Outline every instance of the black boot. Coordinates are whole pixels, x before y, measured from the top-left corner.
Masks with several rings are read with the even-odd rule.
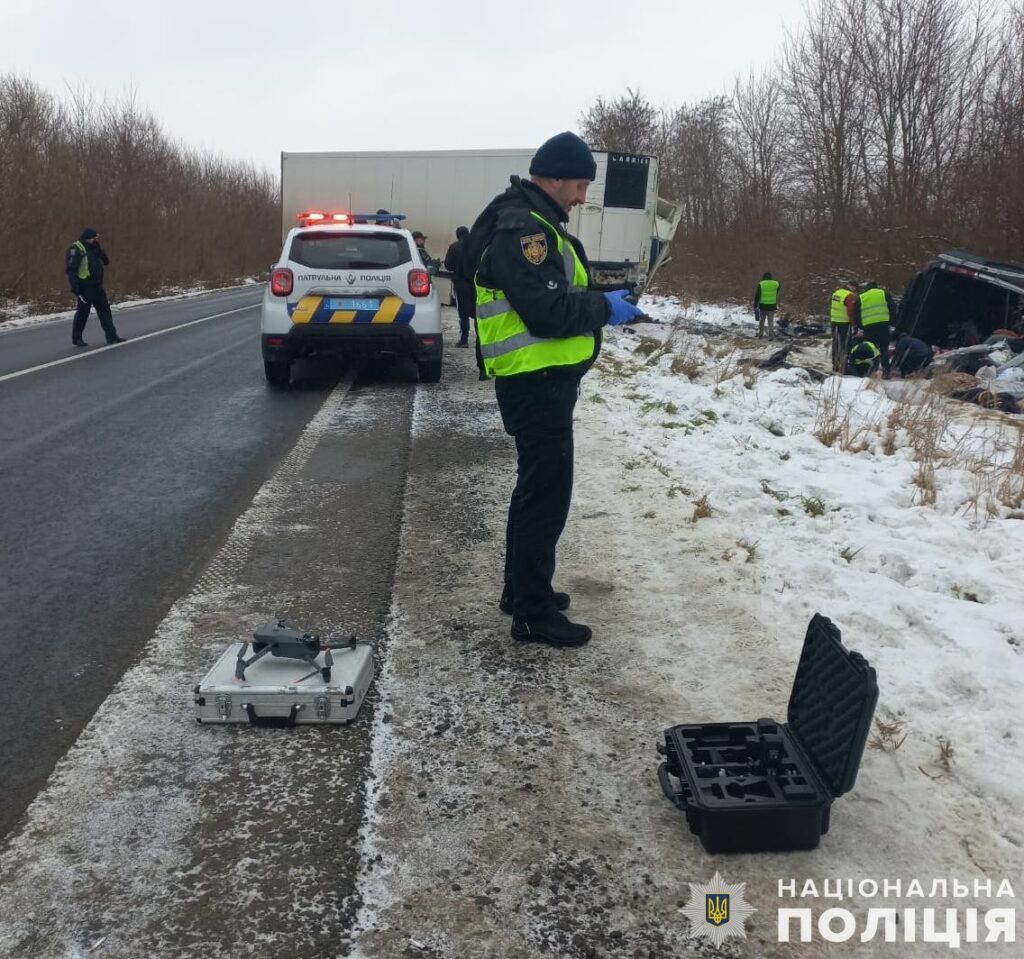
[[[513,615],[513,599],[511,591],[507,583],[502,592],[499,603],[499,607],[500,611],[508,615]],[[555,591],[553,595],[557,609],[562,612],[570,607],[570,596],[568,593]]]
[[[511,628],[511,636],[519,642],[538,642],[557,647],[574,647],[583,645],[591,639],[592,631],[588,626],[574,623],[559,611],[546,616],[527,619],[514,617]]]
[[[72,340],[72,346],[80,348],[89,346],[83,339]]]

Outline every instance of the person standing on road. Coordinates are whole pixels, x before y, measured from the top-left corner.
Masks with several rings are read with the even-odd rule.
[[[868,283],[858,299],[856,310],[856,320],[866,339],[874,343],[880,354],[883,378],[888,379],[890,375],[890,357],[889,352],[890,330],[890,321],[895,318],[897,311],[895,301],[889,292],[873,281]]]
[[[108,345],[126,341],[119,336],[113,323],[111,311],[103,283],[105,266],[109,264],[109,258],[100,245],[98,232],[92,228],[86,228],[68,250],[66,260],[66,271],[72,291],[78,302],[72,325],[72,342],[74,347],[84,347],[88,345],[83,339],[84,329],[91,309],[95,308]]]
[[[855,321],[856,307],[859,291],[859,285],[851,280],[847,287],[841,287],[832,294],[830,301],[830,322],[832,329],[831,356],[833,373],[845,373],[850,343],[850,327]]]
[[[596,176],[596,164],[587,143],[569,131],[548,139],[532,158],[527,182],[513,175],[508,190],[493,199],[475,222],[467,242],[467,267],[475,277],[478,338],[487,375],[495,380],[496,397],[506,433],[514,437],[518,456],[517,480],[508,511],[503,592],[498,607],[512,616],[511,636],[521,642],[535,641],[559,647],[584,645],[592,636],[590,627],[570,621],[562,611],[570,605],[569,595],[552,590],[557,544],[568,516],[573,484],[573,415],[582,377],[592,365],[600,349],[600,330],[607,324],[620,325],[642,312],[625,299],[629,291],[590,292],[586,254],[580,242],[564,230],[571,209],[585,201],[587,189]]]
[[[456,239],[448,248],[443,263],[444,267],[452,276],[452,283],[455,294],[460,327],[460,337],[455,346],[468,347],[469,326],[475,311],[475,291],[471,276],[466,276],[463,265],[465,241],[469,234],[467,226],[459,226],[456,231]]]
[[[764,334],[765,321],[767,321],[768,337],[770,341],[774,339],[774,317],[778,301],[779,281],[774,279],[771,272],[765,272],[755,289],[754,300],[754,310],[758,325],[757,337],[761,338]]]

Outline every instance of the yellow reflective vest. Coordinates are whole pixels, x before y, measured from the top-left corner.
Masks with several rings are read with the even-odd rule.
[[[860,325],[864,327],[890,321],[890,314],[884,290],[879,288],[873,288],[860,293]]]
[[[764,306],[773,306],[777,305],[778,290],[780,285],[779,281],[773,280],[759,280],[759,305]]]
[[[561,338],[544,338],[534,336],[507,299],[503,290],[482,286],[474,276],[478,339],[486,373],[490,377],[510,376],[560,366],[574,365],[590,360],[594,350],[594,335],[590,333]],[[588,287],[587,272],[573,245],[563,233],[534,210],[531,214],[554,240],[557,251],[562,257],[570,294],[584,293]]]
[[[832,324],[849,324],[849,317],[845,304],[847,297],[851,295],[852,291],[841,287],[832,294],[830,302],[830,319]]]
[[[78,240],[71,245],[79,250],[82,256],[77,269],[77,275],[79,280],[88,280],[91,274],[89,266],[87,249],[82,241]]]

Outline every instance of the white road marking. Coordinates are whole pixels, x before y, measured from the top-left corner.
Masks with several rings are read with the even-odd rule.
[[[250,305],[200,318],[146,334],[132,337],[128,339],[123,343],[111,344],[103,348],[103,352],[125,346],[214,319],[240,312],[257,308],[260,303],[255,303]],[[53,367],[80,360],[93,355],[98,355],[97,351],[91,350],[46,363],[0,376],[0,382],[2,382]]]

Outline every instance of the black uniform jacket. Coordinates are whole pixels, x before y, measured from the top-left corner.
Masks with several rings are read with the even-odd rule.
[[[532,335],[545,338],[564,338],[593,332],[595,342],[593,354],[587,361],[571,366],[551,368],[549,372],[582,376],[592,364],[600,349],[601,331],[610,314],[610,307],[602,294],[597,292],[569,293],[570,283],[566,276],[564,262],[549,231],[529,213],[534,210],[560,230],[567,241],[572,243],[585,267],[589,265],[580,240],[564,233],[565,212],[539,187],[513,176],[508,189],[492,201],[476,220],[466,243],[465,268],[482,286],[501,289]]]
[[[92,287],[103,285],[104,266],[110,263],[106,253],[97,244],[83,243],[88,259],[90,275],[88,279],[84,281],[80,280],[77,273],[83,255],[77,246],[73,244],[69,247],[66,262],[66,271],[72,292],[77,293],[82,286]]]

